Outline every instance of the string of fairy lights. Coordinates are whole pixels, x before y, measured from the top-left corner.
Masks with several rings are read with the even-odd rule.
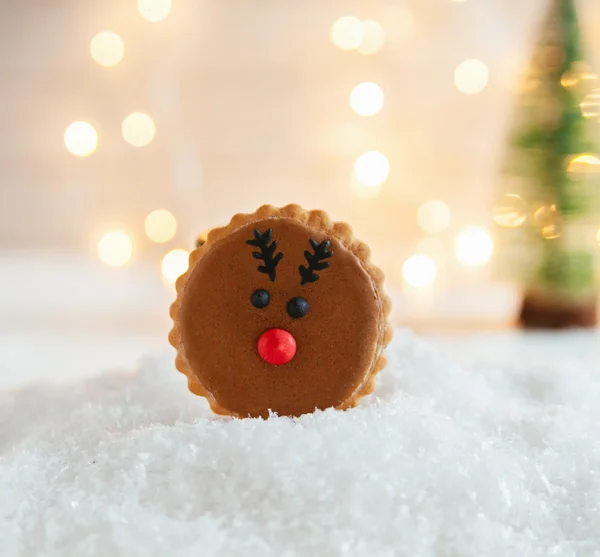
[[[121,267],[127,265],[133,257],[134,245],[130,235],[122,229],[108,231],[99,238],[97,244],[97,254],[101,262],[111,267]],[[122,61],[126,52],[124,40],[114,31],[106,30],[97,33],[90,41],[90,55],[95,62],[106,68],[114,67]],[[125,142],[136,148],[142,148],[150,144],[156,135],[156,126],[151,116],[145,113],[135,111],[124,116],[121,125],[121,134]],[[97,150],[99,140],[98,133],[91,123],[84,121],[76,121],[67,126],[64,135],[64,142],[68,151],[78,157],[90,156]],[[165,244],[174,239],[177,233],[177,219],[170,210],[159,208],[149,213],[144,220],[144,231],[149,240],[158,244]],[[168,283],[172,283],[187,269],[189,252],[180,247],[167,252],[162,259],[161,266],[162,275]],[[158,23],[166,19],[171,12],[171,0],[137,0],[137,6],[140,16],[150,23]]]
[[[331,27],[330,37],[333,44],[344,51],[355,51],[364,55],[376,55],[384,46],[386,38],[383,26],[378,22],[371,20],[362,20],[352,15],[345,15],[336,20]],[[390,170],[390,163],[384,153],[372,150],[358,155],[354,163],[355,192],[361,197],[374,197],[380,192],[388,177]],[[455,256],[460,263],[469,266],[484,266],[492,257],[494,245],[491,235],[485,227],[470,225],[459,231],[455,240]],[[435,282],[438,274],[438,266],[433,256],[427,253],[427,239],[418,245],[416,252],[402,263],[400,273],[406,285],[416,288],[428,288]],[[454,73],[454,84],[458,90],[466,95],[474,95],[484,90],[489,82],[489,72],[485,63],[478,59],[467,59],[458,64]],[[422,202],[417,211],[417,224],[427,236],[434,237],[445,231],[451,224],[451,211],[447,203],[439,199],[432,199]],[[361,117],[374,117],[381,111],[385,101],[385,95],[380,85],[372,82],[361,82],[350,91],[349,101],[351,109]],[[410,17],[404,17],[405,22],[411,22]]]
[[[435,283],[439,273],[436,258],[426,246],[431,245],[452,223],[452,212],[448,203],[441,199],[428,199],[417,208],[416,221],[425,237],[417,246],[412,255],[401,263],[400,275],[405,284],[411,288],[428,289]],[[333,22],[330,29],[330,40],[334,46],[349,53],[355,52],[365,56],[376,56],[386,44],[386,31],[380,21],[364,20],[352,15],[344,15]],[[355,194],[362,197],[377,197],[390,174],[390,163],[384,152],[369,150],[357,155],[353,165],[353,186]],[[494,251],[494,242],[488,228],[471,223],[459,230],[454,239],[454,254],[460,265],[480,267],[489,263]],[[134,250],[132,239],[124,230],[110,230],[97,240],[97,255],[104,264],[115,267],[124,266],[131,261]],[[483,61],[472,57],[458,63],[454,72],[454,86],[465,95],[475,95],[485,90],[489,81],[489,69]],[[90,41],[90,54],[95,63],[108,68],[118,65],[126,54],[126,45],[118,34],[108,29],[97,33]],[[350,108],[360,117],[371,118],[379,114],[385,103],[385,95],[381,86],[373,82],[360,82],[350,91],[348,99]],[[150,115],[140,112],[132,112],[122,117],[121,132],[124,141],[135,148],[143,148],[152,142],[157,132],[155,123]],[[76,120],[67,127],[64,134],[65,147],[75,156],[84,157],[92,155],[98,147],[98,132],[90,122]],[[144,231],[149,240],[158,244],[165,244],[173,240],[177,233],[177,219],[170,210],[158,208],[145,216]],[[523,200],[517,194],[507,194],[495,207],[491,217],[501,227],[518,227],[529,217]],[[161,260],[161,272],[166,282],[173,283],[187,269],[189,253],[186,249],[176,248],[168,251]],[[137,0],[138,13],[148,22],[159,23],[169,16],[171,9],[171,0]],[[546,238],[552,238],[556,231],[552,207],[540,207],[531,218],[540,223],[540,232]],[[589,117],[600,117],[600,89],[596,89],[582,104],[582,112]],[[573,159],[572,164],[600,164],[599,159],[585,154]],[[573,79],[599,77],[589,72],[578,76],[565,76],[565,87],[572,85]],[[410,13],[403,7],[402,24],[406,30],[413,24]],[[450,0],[459,3],[467,0]]]

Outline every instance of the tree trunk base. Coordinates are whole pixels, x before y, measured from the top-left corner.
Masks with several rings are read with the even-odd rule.
[[[597,325],[597,306],[595,297],[577,301],[559,300],[539,297],[534,294],[528,293],[523,300],[519,317],[520,327],[534,329],[590,328]]]

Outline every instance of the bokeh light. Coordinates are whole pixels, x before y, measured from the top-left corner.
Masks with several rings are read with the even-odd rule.
[[[151,117],[144,113],[136,112],[128,115],[122,122],[122,136],[130,145],[137,147],[142,147],[147,145],[153,140],[156,130],[154,122]]]
[[[575,87],[587,89],[594,86],[595,82],[599,79],[598,75],[592,71],[588,63],[584,61],[577,61],[579,62],[574,62],[569,70],[561,76],[561,85],[566,88],[573,88]]]
[[[589,118],[598,118],[600,115],[600,89],[593,89],[584,99],[580,105],[584,117]]]
[[[572,159],[571,164],[579,163],[593,165],[600,165],[600,160],[595,155],[589,154],[583,154],[579,155]]]
[[[544,239],[551,240],[559,237],[561,233],[561,227],[562,223],[559,212],[555,204],[544,204],[535,211],[534,216],[534,223],[537,230]]]
[[[455,253],[458,260],[462,263],[469,266],[481,266],[487,263],[490,259],[493,253],[493,241],[487,230],[481,227],[475,226],[468,226],[457,235],[455,243]]]
[[[365,32],[363,22],[359,19],[353,16],[342,16],[332,24],[330,35],[333,44],[339,48],[346,51],[356,49],[363,41]]]
[[[363,37],[361,42],[356,48],[358,52],[364,55],[370,55],[375,54],[380,51],[384,44],[385,40],[385,32],[382,26],[376,21],[368,20],[363,22]]]
[[[387,178],[389,174],[389,163],[385,155],[377,151],[369,151],[360,155],[356,160],[354,166],[354,172],[357,180],[361,183],[367,186],[377,186],[383,183]]]
[[[132,256],[133,248],[132,242],[128,235],[124,232],[119,230],[115,230],[106,233],[100,239],[98,243],[98,256],[101,261],[109,266],[118,267],[126,265],[130,260]]]
[[[547,240],[551,240],[560,237],[561,232],[557,224],[551,224],[544,227],[539,231],[542,237]]]
[[[468,59],[459,64],[454,73],[454,83],[458,90],[468,95],[472,95],[481,92],[487,85],[489,78],[489,72],[487,67],[481,60],[475,59]]]
[[[90,43],[90,53],[92,58],[99,64],[106,67],[114,66],[122,60],[124,55],[124,45],[123,41],[119,35],[110,31],[103,31],[94,36]]]
[[[151,22],[158,22],[164,20],[169,14],[171,10],[171,0],[138,0],[138,10],[142,17]]]
[[[583,71],[581,75],[581,80],[585,82],[589,82],[588,87],[593,85],[594,83],[600,79],[599,75],[591,71],[588,65],[588,69],[587,71]]]
[[[377,84],[369,82],[363,82],[353,88],[350,97],[350,105],[353,110],[361,116],[371,116],[377,114],[381,109],[384,103],[384,95],[382,90]]]
[[[561,85],[565,88],[570,88],[576,86],[579,81],[579,77],[575,75],[571,72],[566,72],[566,73],[562,75],[560,81]]]
[[[518,194],[505,194],[498,203],[493,207],[493,219],[500,226],[508,228],[515,228],[521,225],[526,219],[526,205],[524,201]]]
[[[164,278],[170,283],[175,283],[180,276],[187,271],[189,264],[189,252],[184,249],[175,249],[170,251],[163,257],[161,265],[161,271]]]
[[[586,174],[592,172],[600,172],[600,160],[594,154],[580,154],[569,159],[567,170],[569,173],[580,174]]]
[[[149,239],[157,243],[164,243],[169,241],[175,236],[177,229],[177,222],[175,217],[170,211],[163,209],[159,209],[148,214],[145,220],[145,232]]]
[[[83,121],[77,121],[69,125],[66,129],[64,135],[64,142],[68,151],[77,156],[82,157],[90,155],[96,150],[98,142],[98,135],[96,130],[90,123]]]
[[[402,268],[402,274],[405,282],[414,287],[421,288],[432,285],[435,280],[437,273],[437,268],[435,262],[428,255],[419,254],[412,256],[405,261]]]
[[[418,207],[417,216],[417,222],[420,228],[425,232],[431,234],[436,234],[441,232],[449,226],[451,217],[450,209],[442,200],[429,200]]]

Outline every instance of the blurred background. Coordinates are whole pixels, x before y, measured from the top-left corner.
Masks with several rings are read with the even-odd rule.
[[[357,235],[373,248],[375,262],[385,270],[394,304],[394,322],[424,331],[503,328],[513,324],[521,300],[518,286],[494,273],[498,229],[507,223],[496,203],[498,172],[506,145],[512,110],[549,0],[324,0],[243,2],[239,0],[2,0],[0,74],[2,141],[0,159],[0,353],[6,354],[4,384],[44,375],[44,368],[67,378],[89,368],[132,365],[142,353],[165,350],[174,279],[184,271],[197,234],[226,223],[235,212],[250,212],[265,203],[280,205],[292,202],[327,211],[334,219],[351,222]],[[582,0],[577,6],[591,66],[597,68],[600,46],[592,40],[600,29],[600,3]]]

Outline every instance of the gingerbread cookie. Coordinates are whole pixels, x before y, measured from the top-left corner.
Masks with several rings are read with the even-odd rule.
[[[239,417],[268,417],[270,412],[294,416],[330,407],[345,409],[356,405],[359,398],[373,391],[375,374],[385,366],[384,348],[391,339],[392,329],[388,322],[391,301],[382,291],[383,273],[369,262],[369,248],[354,238],[351,228],[346,223],[333,223],[323,211],[308,212],[294,204],[280,209],[266,205],[251,214],[237,214],[226,227],[211,230],[205,242],[191,253],[189,270],[177,280],[177,299],[170,308],[174,324],[169,340],[177,350],[176,367],[187,376],[189,390],[207,398],[214,412]]]

